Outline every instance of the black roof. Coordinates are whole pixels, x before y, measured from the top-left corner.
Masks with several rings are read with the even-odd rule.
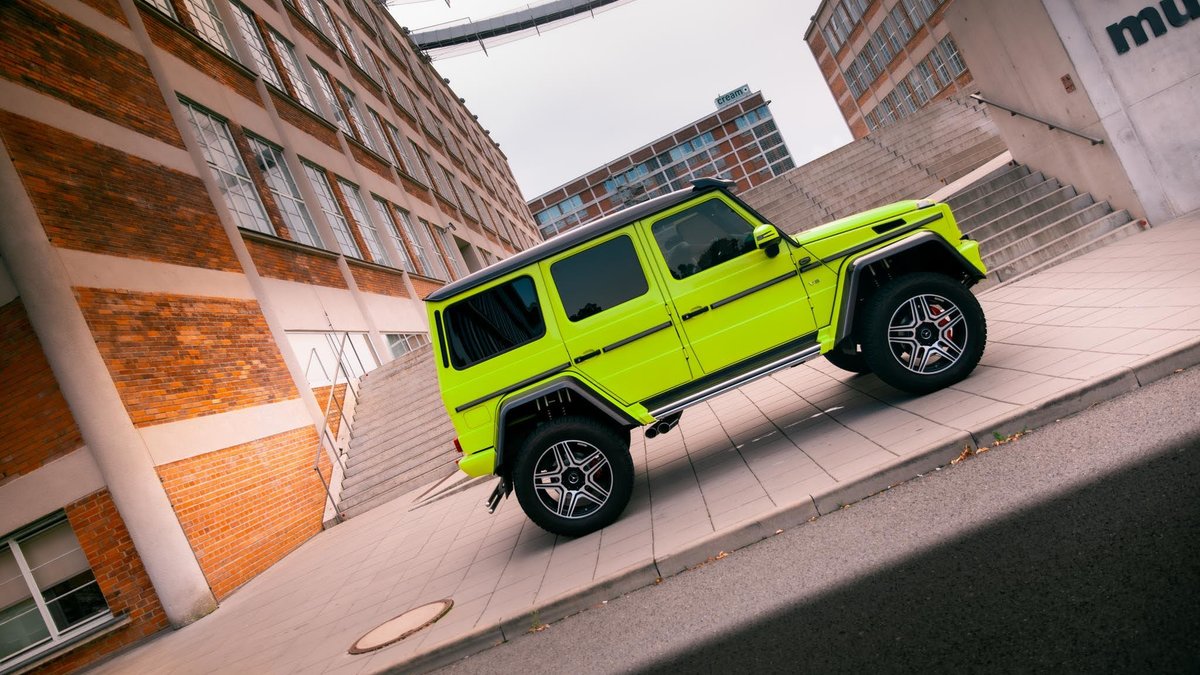
[[[425,298],[429,301],[441,301],[504,276],[514,271],[552,256],[688,200],[699,194],[716,190],[728,190],[736,184],[732,181],[704,178],[692,181],[692,187],[678,190],[635,205],[568,231],[436,290]]]

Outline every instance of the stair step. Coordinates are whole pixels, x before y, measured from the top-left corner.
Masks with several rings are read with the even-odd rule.
[[[972,186],[958,192],[948,198],[946,202],[956,213],[969,203],[985,195],[1001,188],[1029,174],[1030,170],[1026,165],[1008,165],[998,170],[998,175],[985,177]]]
[[[1020,215],[1009,214],[980,228],[975,235],[982,251],[989,252],[999,250],[1043,228],[1066,219],[1073,214],[1080,212],[1093,205],[1095,200],[1087,193],[1068,198],[1022,220],[1018,220]],[[1069,186],[1047,196],[1047,200],[1056,195],[1065,195],[1068,191],[1073,194],[1075,189]]]
[[[960,222],[974,219],[980,222],[985,222],[991,219],[987,217],[979,218],[986,211],[1004,203],[1014,197],[1047,181],[1047,177],[1040,172],[1031,172],[1024,176],[959,207],[956,211]],[[1010,209],[998,211],[1003,213]],[[1056,180],[1052,178],[1048,180]]]
[[[1105,209],[1111,211],[1100,217],[1087,221],[1073,229],[1056,228],[1052,226],[1045,229],[1045,236],[1054,238],[1042,241],[1040,245],[1033,245],[1033,239],[1019,241],[1005,250],[1002,256],[993,255],[993,262],[988,263],[990,269],[995,271],[1000,281],[1004,281],[1087,244],[1087,243],[1129,223],[1131,219],[1128,213],[1124,211],[1112,212],[1106,201],[1090,206],[1086,211],[1099,211]]]
[[[1003,199],[960,219],[960,226],[967,231],[971,231],[977,226],[991,221],[1003,215],[1042,198],[1062,187],[1057,178],[1046,178],[1031,187],[1011,196],[1006,195],[1011,192],[1015,192],[1026,183],[1044,177],[1040,172],[1036,172],[1009,187],[995,193],[997,199]]]
[[[1120,211],[1110,214],[1105,218],[1111,218],[1115,221],[1119,221],[1123,218],[1130,218],[1127,222],[1098,237],[1087,241],[1045,261],[1020,271],[1016,265],[1001,271],[1008,276],[1004,276],[996,285],[1001,285],[1013,282],[1053,267],[1059,264],[1076,258],[1088,252],[1139,233],[1143,230],[1125,211]]]

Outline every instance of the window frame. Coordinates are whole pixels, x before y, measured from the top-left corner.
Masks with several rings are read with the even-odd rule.
[[[261,197],[249,174],[226,119],[181,96],[180,102],[186,110],[202,152],[228,208],[239,228],[271,235],[276,235]],[[225,141],[228,147],[211,145],[198,118],[202,117],[210,123],[212,130],[221,137],[218,142]],[[232,198],[235,193],[246,202],[247,211],[237,208]],[[232,170],[217,163],[213,158],[217,154],[233,165]],[[258,213],[250,213],[256,205]],[[249,220],[249,225],[243,222],[243,217]],[[253,195],[253,202],[246,194]]]
[[[549,273],[554,282],[554,289],[562,314],[571,323],[582,322],[645,296],[650,290],[649,278],[642,258],[639,254],[631,232],[623,232],[581,250],[573,251],[549,264]],[[627,250],[623,248],[619,254],[631,253],[634,266],[641,274],[641,290],[634,295],[625,297],[614,304],[609,305],[584,316],[578,316],[585,306],[579,308],[574,316],[571,312],[571,308],[567,306],[567,297],[563,289],[569,289],[572,294],[576,293],[569,282],[565,287],[559,271],[564,269],[563,265],[574,261],[578,263],[580,256],[595,255],[603,248],[615,244],[620,245],[622,242],[628,246]],[[589,283],[584,288],[595,289],[611,288],[609,284]],[[621,274],[619,278],[624,279],[629,278]]]
[[[0,668],[5,669],[15,667],[61,648],[80,635],[118,619],[112,612],[91,564],[78,541],[78,537],[64,511],[58,511],[35,521],[0,538],[0,551],[9,550],[20,575],[9,581],[22,580],[30,597],[34,602],[36,612],[47,632],[46,637],[0,659]],[[95,584],[106,608],[82,619],[64,629],[59,629],[35,577],[20,543],[49,530],[64,525],[70,532],[87,564],[87,571],[91,573],[92,580],[71,590],[70,594],[90,584]],[[28,609],[19,616],[27,614]]]
[[[454,370],[464,371],[508,353],[539,341],[547,335],[549,322],[546,317],[545,306],[536,281],[531,273],[526,272],[510,278],[462,298],[446,306],[442,313],[443,338],[446,342],[450,365]],[[453,347],[454,332],[451,327],[451,312],[456,308],[487,293],[493,292],[503,287],[522,281],[527,281],[532,287],[536,303],[537,312],[541,320],[539,332],[520,342],[476,360],[460,363]]]

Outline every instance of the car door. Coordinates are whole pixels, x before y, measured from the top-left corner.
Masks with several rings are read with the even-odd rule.
[[[778,346],[808,336],[816,330],[813,314],[790,247],[782,241],[776,256],[755,247],[752,229],[761,223],[737,203],[718,192],[650,219],[647,225],[660,275],[679,319],[684,336],[704,372],[711,373]]]
[[[682,342],[660,286],[648,271],[642,246],[628,227],[543,262],[542,272],[553,297],[553,311],[574,368],[620,401],[630,404],[690,381],[691,370]]]

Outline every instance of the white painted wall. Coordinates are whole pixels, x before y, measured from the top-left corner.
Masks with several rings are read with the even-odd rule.
[[[1147,29],[1150,40],[1139,47],[1130,42],[1131,50],[1119,55],[1105,28],[1150,6],[1161,11],[1159,3],[1148,0],[1044,0],[1046,9],[1061,37],[1066,49],[1088,83],[1090,95],[1151,221],[1159,223],[1200,208],[1200,128],[1195,123],[1196,110],[1200,110],[1200,16],[1177,28],[1165,22],[1167,32],[1157,38]],[[1167,0],[1182,9],[1182,0]]]

